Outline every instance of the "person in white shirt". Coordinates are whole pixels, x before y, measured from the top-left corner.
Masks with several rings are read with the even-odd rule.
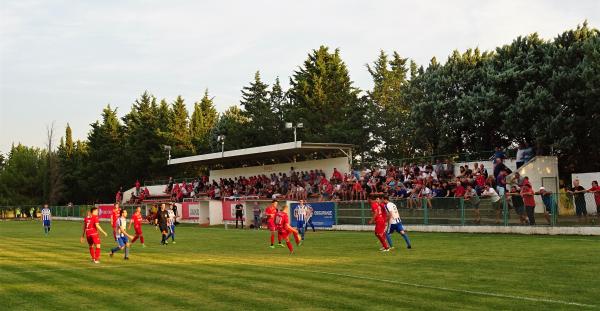
[[[495,190],[488,185],[486,184],[483,191],[481,196],[484,197],[489,197],[491,200],[493,206],[496,211],[496,224],[500,224],[500,217],[502,210],[502,205],[501,198]]]
[[[394,248],[393,244],[392,237],[391,238],[392,233],[397,232],[402,235],[408,249],[412,248],[409,237],[406,233],[401,220],[397,207],[394,203],[390,202],[387,196],[384,199],[385,208],[387,212],[388,217],[388,221],[389,227],[386,233],[386,238],[389,246],[392,250]]]
[[[175,244],[175,218],[175,213],[172,205],[168,210],[167,226],[169,230],[169,233],[165,240],[169,240],[168,239],[170,236],[173,244]]]

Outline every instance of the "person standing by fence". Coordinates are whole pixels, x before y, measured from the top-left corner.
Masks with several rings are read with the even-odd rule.
[[[587,215],[587,208],[585,198],[586,189],[580,185],[579,179],[575,179],[573,182],[573,187],[567,192],[573,196],[575,202],[576,214],[580,223],[584,220],[583,222],[586,223],[588,222]]]
[[[523,198],[523,200],[528,219],[531,226],[535,225],[535,205],[534,192],[529,182],[523,184],[523,186],[521,190],[521,195]]]
[[[600,221],[600,188],[598,184],[598,181],[592,181],[592,186],[588,191],[588,192],[593,193],[596,206],[596,213],[599,223]]]
[[[262,212],[258,203],[256,201],[253,209],[253,213],[255,230],[259,230],[261,226],[261,212]]]

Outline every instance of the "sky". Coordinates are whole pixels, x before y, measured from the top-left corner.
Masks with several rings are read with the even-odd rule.
[[[92,123],[99,119],[102,109],[109,103],[122,116],[129,111],[134,100],[146,90],[160,99],[174,100],[179,94],[183,96],[189,108],[208,90],[220,112],[233,105],[239,105],[242,87],[252,82],[255,71],[260,70],[264,82],[271,84],[278,76],[286,87],[291,75],[303,63],[310,51],[324,45],[339,49],[357,88],[368,89],[373,85],[364,65],[374,61],[381,49],[389,53],[394,51],[425,66],[434,55],[443,62],[452,51],[478,47],[485,51],[509,43],[518,36],[537,32],[546,40],[587,20],[592,27],[600,28],[600,0],[559,1],[498,1],[484,0],[424,1],[352,1],[348,0],[292,1],[285,0],[271,1],[68,1],[0,0],[0,152],[7,153],[14,142],[41,147],[45,145],[47,127],[54,122],[57,142],[67,123],[71,125],[75,139],[85,139]]]

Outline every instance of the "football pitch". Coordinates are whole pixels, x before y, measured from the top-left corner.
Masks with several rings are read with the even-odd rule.
[[[370,232],[308,232],[304,246],[296,247],[296,254],[290,256],[286,248],[268,249],[269,232],[265,231],[241,230],[181,225],[177,227],[176,244],[159,246],[160,236],[153,226],[145,225],[146,249],[136,242],[132,248],[129,261],[124,261],[122,252],[109,259],[109,249],[115,246],[107,223],[100,223],[110,237],[102,237],[102,256],[100,265],[90,262],[87,244],[80,244],[81,222],[54,221],[50,235],[45,238],[40,221],[0,221],[0,310],[249,310],[468,310],[592,310],[600,308],[600,241],[599,237],[496,235],[409,232],[414,248],[407,250],[400,236],[394,235],[395,249],[389,253],[381,253],[375,236]]]

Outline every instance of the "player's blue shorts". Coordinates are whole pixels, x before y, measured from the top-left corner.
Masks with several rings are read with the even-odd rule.
[[[299,221],[301,220],[297,221],[296,225],[296,229],[297,228],[299,229],[304,228],[305,224],[305,221]]]
[[[117,240],[117,244],[118,242],[119,247],[123,247],[127,244],[129,240],[127,236],[121,236],[123,237],[118,237]]]
[[[174,233],[175,231],[175,225],[170,225],[169,227],[171,232]]]
[[[51,221],[49,220],[43,220],[43,226],[46,227],[50,227],[51,223]]]
[[[397,224],[392,224],[390,225],[388,233],[392,234],[390,233],[396,232],[401,233],[401,231],[404,231],[404,227],[403,227],[402,223],[395,223]]]

